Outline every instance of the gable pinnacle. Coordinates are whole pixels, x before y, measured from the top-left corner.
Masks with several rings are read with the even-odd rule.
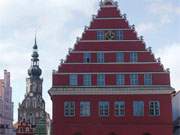
[[[101,6],[117,6],[118,4],[116,1],[112,0],[101,0],[100,5]]]

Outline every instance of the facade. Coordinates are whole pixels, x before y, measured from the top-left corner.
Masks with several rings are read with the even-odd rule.
[[[19,104],[18,115],[18,123],[20,123],[23,121],[24,121],[29,124],[30,124],[33,129],[33,133],[35,133],[36,129],[39,125],[38,125],[42,118],[49,116],[46,112],[45,109],[45,102],[42,96],[42,86],[43,80],[44,79],[40,78],[42,71],[39,66],[39,60],[38,47],[35,38],[35,43],[33,47],[33,52],[31,61],[32,61],[30,69],[29,68],[28,73],[29,77],[26,80],[26,92],[25,97],[21,104]],[[48,130],[46,127],[43,135],[47,135]]]
[[[69,49],[69,53],[66,59],[61,61],[57,71],[53,71],[52,87],[49,91],[53,104],[53,116],[52,125],[53,135],[133,135],[172,135],[173,131],[172,120],[172,109],[171,98],[174,90],[170,84],[170,74],[169,70],[164,68],[159,59],[156,59],[150,48],[146,46],[142,36],[138,37],[134,25],[130,26],[125,14],[123,16],[118,8],[118,3],[112,0],[102,0],[97,15],[93,15],[92,21],[90,22],[90,26],[86,26],[81,38],[77,38],[77,41],[73,49]]]
[[[0,134],[8,135],[12,135],[14,134],[14,130],[12,125],[13,121],[13,110],[12,93],[12,89],[10,81],[10,72],[9,72],[6,70],[4,70],[4,78],[2,79],[0,79]]]
[[[173,115],[174,129],[174,135],[180,135],[180,91],[176,93],[173,97],[172,101],[173,111]]]

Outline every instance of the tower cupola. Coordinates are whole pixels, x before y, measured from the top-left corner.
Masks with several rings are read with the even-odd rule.
[[[35,42],[33,48],[33,52],[31,56],[32,56],[31,61],[31,66],[28,71],[28,75],[33,78],[39,78],[41,76],[42,72],[42,71],[39,66],[39,59],[38,48],[36,38],[35,36]]]

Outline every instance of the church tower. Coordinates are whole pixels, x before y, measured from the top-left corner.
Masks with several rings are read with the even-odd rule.
[[[40,69],[39,64],[39,59],[38,48],[36,40],[36,38],[35,37],[35,42],[33,47],[33,51],[31,61],[31,65],[29,69],[28,68],[28,73],[29,77],[26,80],[26,92],[25,97],[22,103],[23,104],[19,104],[18,115],[18,123],[20,123],[23,121],[30,123],[34,130],[35,131],[38,126],[39,121],[43,119],[47,115],[45,111],[45,102],[42,96],[42,87],[43,79],[40,77],[42,73],[41,67]],[[45,133],[47,132],[46,130]]]

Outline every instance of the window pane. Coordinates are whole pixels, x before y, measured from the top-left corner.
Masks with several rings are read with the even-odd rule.
[[[124,85],[125,83],[124,78],[125,80],[124,74],[117,74],[116,77],[116,84],[119,85]]]
[[[133,115],[136,116],[144,116],[144,102],[142,101],[134,101],[133,104]]]
[[[69,82],[71,86],[77,86],[78,81],[77,80],[77,75],[75,74],[73,74],[69,76],[69,80],[70,78]]]
[[[116,33],[116,40],[123,40],[123,31],[121,30],[117,30]]]
[[[85,63],[90,63],[91,61],[91,54],[89,53],[84,53],[84,60],[83,58],[84,62]]]
[[[125,105],[124,101],[116,101],[115,104],[115,116],[118,116],[116,117],[120,116],[124,116],[125,114]]]
[[[70,101],[66,101],[65,103],[64,101],[64,116],[67,117],[71,117],[75,116],[75,102]]]
[[[104,86],[105,84],[105,75],[103,74],[98,74],[97,77],[97,85],[100,86]]]
[[[84,86],[91,86],[92,84],[91,75],[89,74],[85,74],[83,77],[83,82]]]
[[[149,103],[149,114],[152,116],[160,116],[160,102],[158,101],[152,101],[150,102]]]
[[[100,103],[99,101],[99,115],[103,117],[107,117],[109,114],[109,102],[105,101],[101,101]]]
[[[84,101],[80,102],[80,116],[85,117],[91,116],[90,115],[90,102],[82,102]]]
[[[104,63],[104,53],[100,52],[98,53],[97,54],[97,62],[100,63]]]
[[[138,85],[139,84],[138,75],[139,74],[131,74],[130,77],[130,81],[131,85]]]
[[[104,40],[105,39],[104,36],[104,31],[97,31],[97,40]]]
[[[124,62],[124,53],[123,52],[120,52],[116,53],[116,62]]]
[[[152,74],[145,74],[144,77],[144,84],[147,85],[152,85]]]
[[[138,56],[137,52],[131,52],[130,55],[130,62],[137,62],[138,60]]]

